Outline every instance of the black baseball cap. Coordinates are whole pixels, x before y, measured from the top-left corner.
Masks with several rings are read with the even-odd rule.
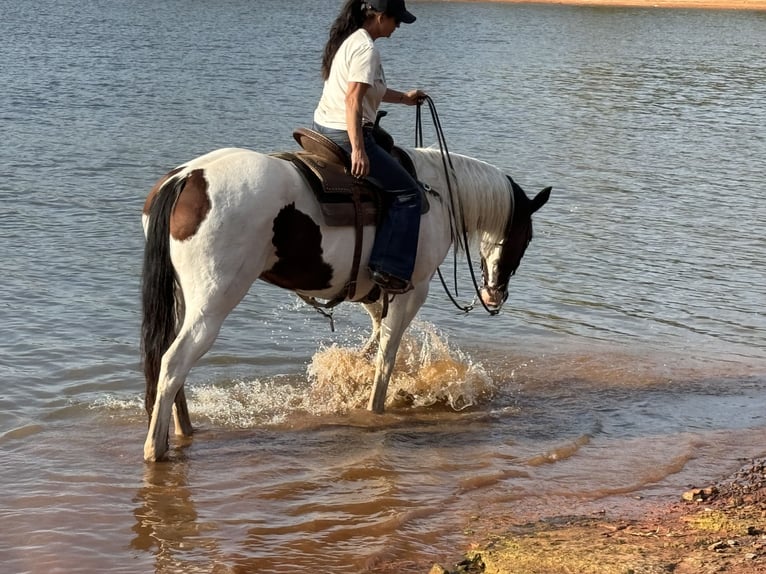
[[[416,17],[406,9],[404,0],[366,0],[369,5],[374,9],[393,17],[400,22],[409,24],[415,22]]]

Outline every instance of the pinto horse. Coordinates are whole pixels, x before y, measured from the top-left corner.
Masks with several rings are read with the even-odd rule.
[[[363,227],[360,272],[351,278],[356,229],[326,226],[317,199],[305,179],[290,161],[248,150],[229,148],[210,152],[171,171],[158,181],[145,202],[142,219],[146,238],[142,285],[143,310],[142,350],[146,383],[146,408],[150,421],[143,456],[150,462],[166,456],[171,415],[175,418],[175,434],[189,436],[192,432],[183,386],[190,369],[211,347],[225,319],[258,279],[318,300],[336,299],[351,281],[357,280],[353,301],[362,303],[372,318],[372,332],[367,349],[377,347],[376,370],[368,409],[378,413],[384,410],[386,391],[402,336],[427,297],[431,279],[453,244],[464,251],[466,244],[479,246],[483,274],[482,299],[487,307],[498,311],[507,298],[508,281],[517,269],[532,237],[532,214],[547,202],[551,188],[546,188],[531,200],[512,179],[485,162],[450,153],[452,171],[444,169],[444,158],[438,150],[419,148],[405,150],[415,165],[419,179],[429,185],[430,210],[422,216],[416,264],[412,278],[413,290],[390,297],[372,282],[365,268],[376,232],[373,225]]]

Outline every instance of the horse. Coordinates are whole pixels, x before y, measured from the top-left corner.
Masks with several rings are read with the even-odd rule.
[[[478,245],[484,284],[477,290],[485,307],[498,312],[508,297],[508,281],[515,273],[532,238],[532,215],[548,201],[552,189],[548,186],[531,199],[512,178],[488,163],[455,153],[447,153],[451,169],[445,169],[444,155],[436,148],[404,148],[414,164],[419,180],[427,186],[430,209],[422,215],[416,263],[409,292],[393,295],[379,292],[365,268],[375,236],[375,225],[364,225],[361,241],[361,265],[352,266],[355,243],[355,227],[330,227],[324,222],[319,203],[306,180],[289,160],[241,148],[218,149],[185,163],[160,178],[150,192],[143,207],[142,222],[146,239],[142,278],[142,315],[141,348],[146,385],[145,406],[150,421],[144,448],[144,459],[153,462],[167,456],[171,416],[177,436],[190,436],[193,432],[183,386],[192,367],[211,347],[227,317],[258,278],[316,301],[330,300],[342,294],[351,280],[357,283],[350,301],[362,303],[372,319],[372,332],[365,349],[376,351],[375,372],[368,410],[383,413],[387,388],[403,334],[428,296],[430,281],[453,246],[459,252]],[[351,269],[362,270],[353,278]]]

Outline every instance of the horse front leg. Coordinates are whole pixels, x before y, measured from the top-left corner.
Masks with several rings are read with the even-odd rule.
[[[373,386],[368,405],[368,410],[378,414],[384,413],[385,408],[385,404],[388,386],[397,354],[399,344],[401,340],[401,334],[399,334],[397,343],[390,342],[385,348],[382,344],[378,352],[376,366],[376,371]],[[396,334],[392,332],[391,335],[393,338]]]
[[[364,307],[370,316],[372,323],[372,331],[366,343],[362,348],[361,353],[365,358],[371,358],[377,351],[379,347],[380,336],[380,332],[383,310],[383,304],[381,298],[377,301],[372,303],[365,303]]]
[[[368,405],[368,410],[379,414],[384,412],[388,385],[393,371],[397,354],[403,335],[427,297],[428,291],[428,282],[418,284],[411,292],[396,296],[390,303],[387,316],[380,321],[379,334],[379,347],[376,362],[376,371],[373,386]]]

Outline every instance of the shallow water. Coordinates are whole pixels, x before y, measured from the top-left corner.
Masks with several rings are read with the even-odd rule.
[[[536,215],[534,238],[501,316],[463,315],[450,306],[437,282],[399,358],[391,408],[382,418],[363,411],[372,366],[358,352],[368,333],[366,314],[350,305],[336,311],[335,328],[289,294],[258,284],[228,320],[213,350],[193,369],[188,385],[196,437],[175,447],[167,464],[141,463],[145,425],[138,354],[141,205],[154,180],[170,167],[216,147],[236,145],[267,151],[292,148],[290,129],[307,122],[320,89],[316,61],[337,3],[158,3],[14,4],[0,0],[0,30],[8,55],[3,66],[0,239],[0,374],[5,382],[0,404],[0,572],[26,572],[418,572],[461,555],[478,515],[526,517],[613,509],[669,496],[738,467],[741,458],[764,454],[766,385],[763,174],[766,21],[759,13],[644,10],[411,2],[419,21],[382,44],[389,82],[396,87],[422,86],[434,96],[451,149],[500,165],[531,194],[553,184],[552,200]],[[413,111],[393,108],[386,126],[406,145],[412,140]],[[471,299],[464,263],[459,264],[461,299]]]

